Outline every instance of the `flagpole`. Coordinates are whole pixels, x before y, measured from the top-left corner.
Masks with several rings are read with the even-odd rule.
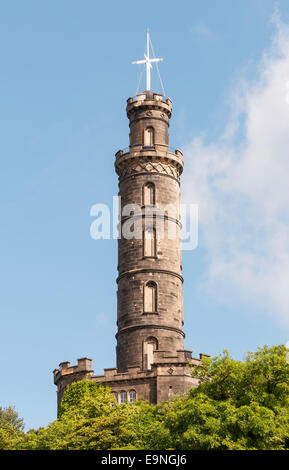
[[[149,53],[149,31],[147,28],[147,48],[146,65],[146,72],[147,90],[150,90],[150,66],[151,68]]]

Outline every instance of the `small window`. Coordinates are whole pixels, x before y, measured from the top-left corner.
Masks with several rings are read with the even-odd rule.
[[[136,392],[135,390],[131,390],[129,393],[129,402],[132,403],[136,400]]]
[[[143,188],[143,205],[154,205],[155,203],[155,185],[152,183],[146,183]]]
[[[144,147],[153,147],[154,145],[154,131],[153,127],[149,127],[145,129],[144,134]]]
[[[125,391],[121,391],[120,394],[120,404],[125,403],[127,400],[127,392]]]
[[[144,312],[147,313],[156,313],[157,311],[157,286],[155,282],[151,281],[150,281],[145,284],[144,293]]]
[[[144,229],[143,236],[143,256],[146,257],[155,257],[156,255],[156,229],[151,227]]]
[[[117,403],[118,403],[118,393],[114,391],[115,392],[112,392]]]
[[[151,370],[153,362],[154,362],[154,351],[158,349],[158,342],[156,338],[152,337],[150,337],[145,340],[143,344],[143,368],[146,370]]]
[[[172,396],[173,395],[173,391],[172,386],[169,386],[169,396]]]

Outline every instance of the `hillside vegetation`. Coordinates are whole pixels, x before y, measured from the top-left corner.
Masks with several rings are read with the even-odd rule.
[[[200,366],[194,369],[194,375],[200,379],[199,387],[190,391],[189,395],[176,397],[160,405],[151,405],[142,401],[117,405],[109,389],[87,380],[74,383],[66,390],[60,407],[58,419],[46,427],[37,430],[23,431],[23,422],[14,410],[0,408],[0,449],[93,449],[97,450],[116,449],[217,449],[221,450],[270,449],[289,450],[289,374],[288,351],[284,345],[260,348],[256,353],[249,353],[244,361],[235,361],[226,350],[219,356],[212,358],[205,358]]]

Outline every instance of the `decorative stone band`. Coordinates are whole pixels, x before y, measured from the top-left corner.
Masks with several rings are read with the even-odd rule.
[[[117,284],[118,283],[120,279],[126,276],[129,276],[141,273],[160,273],[170,275],[176,277],[181,280],[182,284],[184,280],[182,276],[179,274],[175,272],[167,270],[162,269],[146,268],[141,268],[143,269],[139,269],[128,271],[126,271],[120,274],[116,280]]]
[[[139,214],[141,215],[129,216],[122,216],[121,220],[121,224],[125,223],[127,220],[131,220],[132,222],[141,218],[159,219],[166,220],[176,223],[180,228],[182,228],[182,224],[181,223],[178,219],[165,215],[161,214],[163,213],[158,214],[153,212],[154,208],[152,208],[152,212],[151,214],[147,213]]]
[[[180,178],[163,173],[152,172],[142,171],[144,172],[136,173],[136,172],[125,176],[122,178],[123,177],[119,177],[119,180],[122,181],[126,179],[132,178],[133,179],[139,176],[147,175],[151,175],[153,173],[160,175],[163,177],[170,178],[177,182],[180,186]]]
[[[129,331],[140,329],[151,329],[149,328],[156,329],[163,329],[173,331],[179,334],[185,338],[185,333],[181,330],[177,328],[170,326],[161,325],[157,324],[142,324],[138,325],[128,326],[121,329],[116,333],[115,337],[118,338],[119,335],[125,333]]]
[[[154,121],[165,121],[169,127],[169,117],[162,112],[162,109],[157,116],[156,113],[152,113],[152,111],[143,110],[143,112],[139,112],[134,114],[135,115],[131,115],[130,122],[130,127],[133,122],[148,120],[150,120],[153,118]]]
[[[154,95],[153,99],[149,99],[144,95],[138,95],[137,99],[129,98],[127,101],[127,107],[126,109],[127,113],[127,117],[132,121],[137,114],[144,111],[148,112],[152,110],[155,111],[159,111],[165,114],[170,118],[172,113],[172,102],[168,97],[165,102],[161,99],[156,99],[158,95]]]
[[[141,173],[157,173],[174,177],[178,182],[183,169],[182,153],[181,152],[174,154],[170,152],[160,151],[140,151],[134,152],[132,151],[124,154],[120,150],[116,155],[115,168],[118,175],[122,178],[128,177],[134,174]]]
[[[165,164],[162,162],[153,162],[147,161],[143,159],[142,161],[133,162],[132,164],[122,170],[121,174],[119,175],[122,179],[138,173],[157,173],[174,177],[178,182],[179,180],[180,174],[177,168],[174,167],[169,164]]]

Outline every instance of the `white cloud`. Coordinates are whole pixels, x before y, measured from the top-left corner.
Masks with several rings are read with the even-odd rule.
[[[199,22],[199,23],[195,25],[192,29],[192,32],[197,35],[205,38],[209,40],[214,40],[218,38],[217,34],[205,23],[202,21]]]
[[[236,292],[247,301],[258,304],[261,308],[272,313],[289,328],[289,96],[288,84],[289,78],[289,26],[281,22],[275,13],[274,20],[277,29],[270,50],[265,52],[258,68],[258,78],[252,83],[242,79],[231,96],[232,112],[222,136],[215,142],[207,143],[205,136],[198,137],[185,149],[186,161],[186,169],[183,179],[183,201],[199,203],[199,220],[201,231],[200,243],[207,249],[209,266],[207,274],[206,287],[211,289],[223,299],[232,300]],[[239,134],[243,118],[243,137],[240,142]]]

